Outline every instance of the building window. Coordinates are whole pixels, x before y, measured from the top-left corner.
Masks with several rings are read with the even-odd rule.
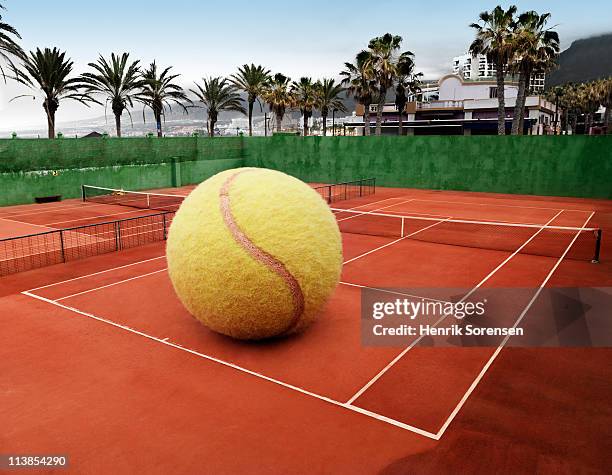
[[[489,90],[489,98],[493,99],[498,97],[498,91],[497,87],[490,87]]]

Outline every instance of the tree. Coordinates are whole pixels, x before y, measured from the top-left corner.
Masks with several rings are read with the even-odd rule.
[[[87,86],[87,93],[91,95],[98,94],[106,97],[104,105],[110,103],[115,119],[117,137],[121,137],[121,117],[124,111],[133,106],[133,102],[137,99],[138,93],[143,86],[143,81],[140,76],[139,60],[134,61],[128,64],[129,54],[124,52],[121,56],[112,53],[109,62],[101,54],[96,63],[88,63],[95,72],[87,72],[82,75],[83,81]],[[95,100],[96,103],[102,104],[100,101]]]
[[[334,79],[328,79],[326,78],[321,81],[317,81],[315,85],[316,103],[316,107],[321,111],[323,131],[323,136],[326,136],[327,130],[327,120],[330,110],[336,110],[346,112],[346,108],[341,98],[340,97],[345,91],[341,84],[336,84]]]
[[[35,52],[31,52],[22,59],[22,69],[16,71],[15,79],[34,90],[40,90],[43,94],[43,107],[47,117],[49,138],[55,138],[55,117],[61,100],[74,100],[86,105],[92,100],[86,93],[82,92],[86,86],[79,77],[70,78],[74,63],[62,52],[58,48],[40,50],[38,47]],[[14,98],[25,97],[37,97],[30,95],[21,95]]]
[[[291,85],[290,91],[293,97],[293,101],[296,107],[298,107],[303,117],[303,131],[304,136],[308,136],[308,121],[311,116],[316,103],[317,98],[315,85],[310,77],[302,77],[298,82],[294,81]]]
[[[540,15],[534,11],[528,11],[520,15],[514,27],[514,51],[515,59],[510,66],[510,70],[519,74],[517,99],[515,105],[511,133],[515,135],[522,134],[524,121],[526,97],[530,81],[534,74],[543,73],[551,70],[556,64],[560,49],[558,33],[545,27],[550,17],[550,12]]]
[[[376,135],[381,135],[382,127],[382,115],[388,89],[392,87],[398,76],[398,64],[412,59],[415,56],[409,50],[400,54],[399,50],[402,40],[402,36],[387,34],[371,39],[368,46],[370,54],[368,61],[371,63],[371,67],[378,87],[378,104],[376,118]]]
[[[152,110],[156,122],[157,136],[162,138],[162,118],[165,114],[166,108],[171,111],[172,104],[176,104],[183,109],[184,113],[188,113],[185,103],[190,104],[191,102],[186,95],[181,87],[173,82],[180,74],[170,74],[171,66],[164,69],[160,75],[155,61],[153,61],[147,70],[142,73],[142,84],[141,89],[136,98],[139,102],[143,103],[145,108],[148,107]],[[144,108],[143,110],[143,119],[144,117]]]
[[[233,85],[247,94],[249,131],[249,136],[252,136],[252,119],[254,103],[262,96],[270,80],[270,71],[260,65],[258,66],[245,64],[238,69],[238,73],[231,76],[230,81]]]
[[[598,86],[601,103],[605,108],[604,118],[603,122],[606,127],[607,134],[612,134],[612,77],[598,81]]]
[[[289,90],[290,78],[287,77],[280,73],[276,73],[269,83],[263,95],[263,99],[269,104],[271,111],[275,114],[276,120],[276,131],[280,133],[283,118],[285,113],[288,108],[292,107],[293,103],[293,99]]]
[[[343,78],[341,84],[346,87],[347,95],[352,96],[364,107],[364,135],[370,136],[370,106],[372,103],[374,94],[376,93],[376,85],[374,73],[372,67],[372,62],[370,59],[370,52],[364,50],[357,54],[354,63],[345,62],[345,69],[340,73]]]
[[[0,14],[0,61],[0,72],[5,80],[6,82],[6,74],[2,63],[7,64],[11,70],[16,70],[16,66],[13,60],[22,60],[25,56],[23,49],[18,44],[16,40],[21,40],[21,37],[16,29],[2,20],[2,16]],[[6,8],[0,3],[0,10],[4,10]]]
[[[479,14],[479,18],[482,24],[474,23],[469,26],[476,30],[476,36],[469,49],[471,55],[485,54],[495,64],[496,72],[498,107],[498,135],[505,135],[505,76],[508,66],[514,54],[514,36],[513,31],[515,23],[514,18],[517,9],[514,5],[505,10],[500,5],[490,12],[485,11]]]
[[[200,103],[207,109],[208,115],[207,128],[210,136],[214,138],[214,132],[216,121],[217,123],[219,113],[223,111],[234,111],[246,114],[247,113],[242,104],[242,100],[238,92],[236,87],[229,83],[227,79],[220,77],[212,77],[207,79],[203,77],[203,86],[195,82],[196,89],[190,89]]]
[[[410,56],[405,56],[397,66],[397,77],[395,89],[395,104],[398,111],[398,135],[403,135],[403,118],[404,110],[408,101],[408,95],[420,92],[420,78],[424,75],[421,73],[414,73],[414,62]]]

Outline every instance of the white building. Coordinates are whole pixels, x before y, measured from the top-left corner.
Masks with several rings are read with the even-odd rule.
[[[486,55],[471,56],[470,53],[459,56],[453,58],[453,74],[461,76],[465,79],[478,80],[486,80],[495,79],[496,73],[495,65],[489,61]],[[539,73],[531,77],[530,86],[530,90],[538,94],[543,92],[545,84],[545,74]]]

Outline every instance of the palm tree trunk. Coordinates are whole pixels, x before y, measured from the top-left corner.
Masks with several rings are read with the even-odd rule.
[[[279,132],[281,131],[281,127],[283,116],[283,114],[278,112],[276,114],[276,131]]]
[[[55,113],[51,111],[47,111],[48,132],[48,138],[51,139],[55,138]]]
[[[505,110],[504,71],[504,65],[496,61],[496,75],[497,85],[498,107],[498,135],[506,135],[505,122]]]
[[[376,119],[376,135],[379,136],[381,135],[382,127],[382,115],[385,102],[386,98],[386,88],[381,87],[380,91],[380,95],[378,103]]]
[[[605,109],[604,118],[604,122],[603,120],[604,125],[606,128],[606,133],[608,134],[612,134],[612,106],[607,105]]]
[[[524,115],[524,108],[526,99],[527,79],[529,76],[525,71],[521,71],[519,75],[518,88],[517,96],[513,116],[511,134],[514,135],[522,135],[522,126]]]
[[[116,132],[117,137],[121,137],[121,115],[119,114],[115,114]]]
[[[308,136],[308,113],[306,112],[304,112],[303,124],[303,128],[304,132],[303,131],[304,136]]]
[[[155,113],[155,117],[157,130],[157,137],[161,138],[163,136],[162,131],[162,125],[161,118],[161,114],[157,113]]]
[[[326,130],[327,132],[326,120],[327,122],[327,113],[323,113],[322,116],[322,122],[323,132],[323,136],[325,136],[327,135]]]
[[[249,132],[249,136],[253,135],[252,119],[253,111],[254,101],[249,101],[248,104],[248,116]]]
[[[215,124],[216,122],[212,119],[210,119],[210,137],[214,137],[214,130]]]
[[[403,135],[403,112],[401,109],[399,112],[398,126],[399,130],[398,131],[398,135],[401,136]]]
[[[364,135],[366,136],[370,136],[370,103],[366,103],[368,104],[364,104]]]

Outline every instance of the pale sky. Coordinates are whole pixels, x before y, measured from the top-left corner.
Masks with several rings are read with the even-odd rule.
[[[232,74],[240,64],[255,62],[296,79],[305,75],[315,77],[337,77],[345,61],[351,60],[358,51],[366,46],[369,39],[388,32],[404,37],[403,48],[415,53],[417,68],[429,79],[450,71],[452,57],[464,53],[474,35],[468,24],[477,20],[479,12],[492,9],[499,3],[505,6],[516,4],[520,11],[529,10],[552,13],[552,24],[556,25],[565,49],[574,39],[612,31],[612,0],[591,0],[583,2],[555,1],[529,1],[503,2],[475,0],[458,1],[440,0],[429,4],[410,0],[354,0],[349,2],[312,0],[308,2],[271,0],[264,2],[241,0],[226,2],[199,0],[107,0],[100,2],[81,0],[0,0],[7,10],[1,12],[3,20],[16,28],[23,38],[21,43],[25,50],[57,46],[68,53],[75,63],[75,74],[87,71],[87,63],[94,61],[100,52],[107,57],[112,52],[126,51],[146,65],[154,59],[162,66],[172,65],[181,76],[180,83],[188,88],[203,76]],[[0,130],[8,131],[47,126],[40,99],[21,99],[8,103],[11,98],[29,90],[10,82],[0,84]],[[88,108],[75,103],[63,102],[56,117],[59,123],[101,116],[105,112],[99,106]]]

